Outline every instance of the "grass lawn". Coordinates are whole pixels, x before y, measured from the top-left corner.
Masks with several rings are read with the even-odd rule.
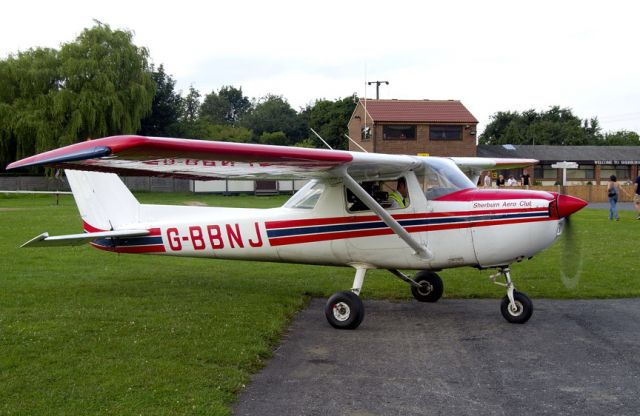
[[[325,296],[351,287],[354,271],[342,268],[111,254],[87,246],[45,249],[17,249],[20,244],[46,230],[53,235],[81,232],[81,224],[72,197],[61,197],[59,206],[52,196],[0,196],[0,414],[34,415],[39,414],[228,414],[236,395],[268,358],[295,313],[303,307],[310,296]],[[573,217],[573,224],[577,243],[569,249],[577,254],[572,262],[564,262],[560,243],[533,259],[511,267],[516,286],[534,298],[598,298],[640,296],[640,281],[636,276],[638,251],[636,240],[640,227],[633,212],[621,212],[621,222],[608,222],[606,210],[584,210]],[[503,297],[504,290],[485,279],[493,272],[466,268],[442,271],[446,298]],[[221,196],[137,194],[141,202],[178,204],[196,200],[210,205],[271,207],[280,205],[286,197]],[[384,271],[368,272],[363,291],[363,298],[410,299],[409,287]],[[324,320],[323,311],[317,310],[318,320]],[[561,278],[563,267],[570,280]],[[501,320],[496,302],[496,320]]]

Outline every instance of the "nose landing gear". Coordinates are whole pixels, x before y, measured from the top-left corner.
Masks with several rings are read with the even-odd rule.
[[[357,268],[354,280],[353,287],[350,291],[339,292],[332,295],[327,302],[324,309],[325,316],[331,326],[337,329],[355,329],[360,325],[364,318],[364,306],[362,301],[359,296],[367,269],[363,268]]]
[[[507,294],[503,299],[500,306],[503,317],[509,322],[522,324],[526,322],[531,318],[533,311],[533,304],[526,294],[516,291],[510,276],[510,272],[509,267],[500,267],[497,273],[489,277],[496,284],[507,288]],[[506,283],[496,282],[496,280],[500,275],[504,275]]]

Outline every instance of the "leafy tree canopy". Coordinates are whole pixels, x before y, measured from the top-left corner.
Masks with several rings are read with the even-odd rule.
[[[621,130],[616,132],[606,133],[600,141],[595,144],[604,145],[616,146],[618,145],[623,146],[640,145],[640,136],[636,132]]]
[[[300,118],[296,112],[282,96],[267,95],[254,104],[253,108],[241,120],[242,126],[252,130],[254,135],[254,141],[258,142],[263,133],[270,133],[281,132],[285,134],[286,138],[281,144],[285,144],[290,145],[294,144],[304,137],[306,128],[304,121]]]
[[[217,93],[213,91],[206,96],[200,110],[201,116],[211,123],[224,124],[235,124],[251,109],[251,102],[248,97],[244,96],[242,92],[242,88],[238,89],[232,86],[223,86]]]
[[[636,132],[623,131],[603,133],[597,118],[593,118],[582,120],[572,114],[571,110],[555,106],[544,112],[538,112],[530,110],[521,113],[515,112],[498,112],[491,117],[491,121],[479,138],[479,144],[556,145],[640,145],[640,139]]]
[[[169,75],[165,73],[163,65],[160,65],[157,71],[152,67],[151,75],[156,87],[150,114],[141,121],[141,127],[139,134],[147,136],[168,137],[177,135],[177,124],[182,113],[183,103],[182,97],[175,90],[176,81]]]
[[[571,110],[554,106],[547,111],[538,113],[534,110],[525,111],[521,113],[515,112],[498,112],[491,117],[491,121],[479,138],[480,144],[509,144],[584,145],[595,141],[600,133],[600,127],[596,118],[583,122],[579,118],[572,114]]]
[[[348,149],[348,140],[345,136],[348,132],[348,123],[357,103],[357,98],[355,95],[332,101],[324,99],[317,101],[303,110],[301,116],[305,118],[309,127],[314,129],[333,149]],[[325,147],[313,134],[312,141],[317,143],[316,147]]]
[[[74,42],[63,45],[59,51],[52,49],[33,49],[13,55],[0,62],[0,159],[3,163],[89,138],[136,132],[140,127],[140,121],[151,109],[155,87],[149,71],[147,50],[133,45],[131,32],[113,29],[97,21],[95,26],[82,32]]]

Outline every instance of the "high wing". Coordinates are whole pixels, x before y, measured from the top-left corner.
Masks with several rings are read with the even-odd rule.
[[[10,164],[7,169],[34,166],[45,166],[68,169],[108,172],[136,176],[167,176],[181,178],[205,180],[226,178],[249,179],[269,178],[278,179],[330,177],[342,177],[345,168],[352,177],[362,179],[397,175],[420,166],[425,157],[357,152],[226,142],[134,136],[111,136],[110,137],[82,142],[36,155]],[[451,157],[453,161],[472,178],[484,170],[524,167],[537,163],[534,159],[508,159],[461,157]]]
[[[422,165],[418,156],[389,155],[331,150],[226,142],[134,136],[114,136],[95,140],[90,140],[36,155],[10,164],[7,169],[32,166],[45,166],[68,169],[108,172],[129,175],[169,176],[173,177],[204,180],[226,178],[253,179],[267,177],[273,179],[336,177],[342,176],[342,169],[347,169],[350,175],[358,178],[377,177],[383,175],[397,175]]]

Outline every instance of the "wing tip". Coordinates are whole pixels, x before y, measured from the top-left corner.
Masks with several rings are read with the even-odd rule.
[[[104,157],[112,155],[112,149],[107,146],[95,146],[85,149],[80,149],[76,151],[68,152],[64,152],[65,148],[58,149],[40,154],[11,163],[5,168],[8,170],[25,167],[51,165],[67,162],[71,162]]]

